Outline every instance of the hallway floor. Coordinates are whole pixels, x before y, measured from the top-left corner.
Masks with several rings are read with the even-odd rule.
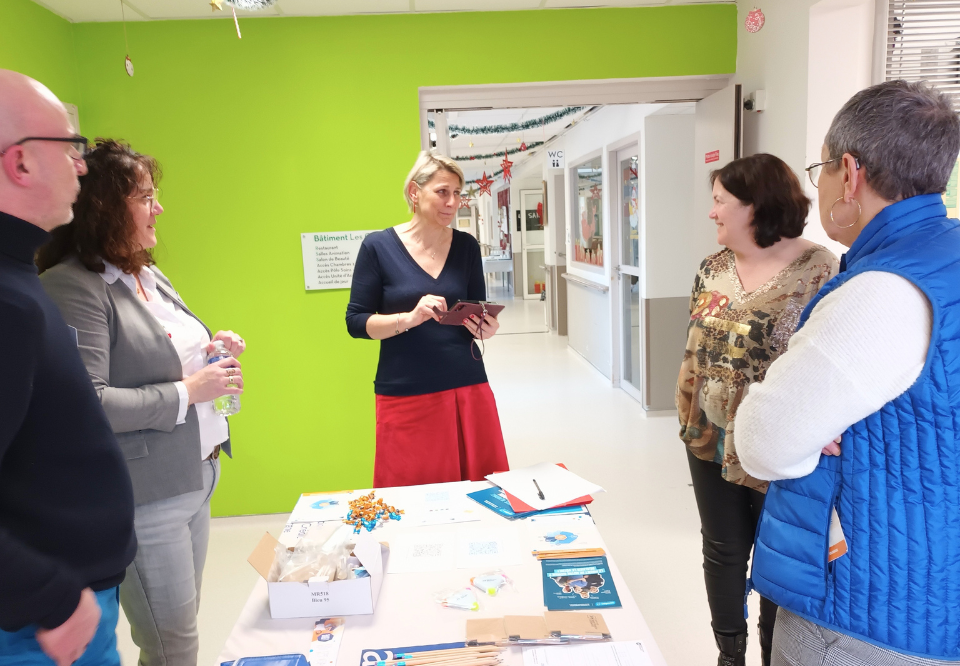
[[[566,463],[571,469],[604,487],[590,509],[669,665],[674,666],[706,666],[717,663],[702,575],[698,516],[674,414],[649,416],[626,392],[611,387],[608,380],[567,346],[566,339],[544,331],[543,302],[512,300],[493,290],[489,298],[509,305],[501,316],[501,334],[486,345],[485,364],[498,404],[511,465],[520,467],[546,460]],[[218,518],[213,520],[200,615],[200,666],[212,666],[257,576],[245,559],[266,529],[277,536],[287,515]],[[134,666],[138,652],[130,639],[128,626],[122,615],[118,636],[124,665]],[[751,595],[750,644],[747,657],[748,666],[760,664],[756,635],[757,597]]]

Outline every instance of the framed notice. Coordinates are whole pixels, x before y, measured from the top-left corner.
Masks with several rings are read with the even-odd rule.
[[[355,263],[363,239],[374,231],[346,231],[342,232],[301,233],[303,266],[305,286],[305,290],[317,290],[350,288]]]

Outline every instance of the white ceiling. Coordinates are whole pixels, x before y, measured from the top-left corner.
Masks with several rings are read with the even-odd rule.
[[[697,4],[719,1],[715,0],[277,0],[276,4],[267,9],[257,12],[237,11],[238,16],[320,16],[358,14],[521,10],[581,7],[628,7]],[[214,11],[208,0],[34,0],[38,4],[72,22],[104,22],[121,20],[121,1],[124,6],[124,14],[127,21],[222,18],[230,14],[229,6],[224,2],[224,11]]]

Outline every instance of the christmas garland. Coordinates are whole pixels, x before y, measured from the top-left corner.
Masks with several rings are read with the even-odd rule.
[[[494,179],[503,173],[503,169],[500,169],[488,175],[489,178]],[[474,179],[465,181],[465,185],[468,185],[478,183],[481,179]]]
[[[275,4],[276,0],[226,0],[227,3],[237,8],[252,11],[262,10]]]
[[[500,152],[495,153],[457,156],[453,156],[453,160],[461,161],[482,160],[500,157],[504,154]],[[519,147],[515,149],[509,149],[506,151],[509,155],[530,151],[544,144],[543,141],[527,143],[525,148]]]
[[[463,134],[475,135],[490,134],[503,134],[531,130],[554,122],[583,110],[586,107],[567,107],[556,112],[537,118],[517,123],[470,127],[457,125],[448,125],[448,133],[453,137]],[[427,123],[431,129],[435,129],[435,123],[431,120]]]

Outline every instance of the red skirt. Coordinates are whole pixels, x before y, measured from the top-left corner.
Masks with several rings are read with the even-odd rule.
[[[446,391],[406,397],[376,395],[376,448],[374,482],[376,488],[483,479],[486,475],[509,469],[495,398],[487,382]]]

